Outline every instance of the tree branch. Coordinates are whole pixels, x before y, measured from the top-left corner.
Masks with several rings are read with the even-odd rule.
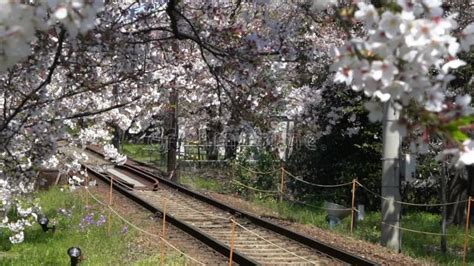
[[[49,84],[50,84],[53,75],[58,65],[60,56],[62,51],[66,33],[66,29],[62,28],[59,34],[58,45],[56,51],[53,61],[49,69],[48,74],[45,80],[35,89],[28,94],[8,117],[3,124],[0,129],[0,131],[4,130],[8,125],[15,117],[19,113],[23,110],[23,108],[28,101],[38,92],[43,88]]]

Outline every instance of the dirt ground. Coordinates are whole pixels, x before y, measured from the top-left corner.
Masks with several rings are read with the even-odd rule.
[[[180,230],[175,227],[168,224],[166,229],[167,240],[172,244],[188,255],[208,265],[228,265],[226,257],[222,256],[189,235]],[[124,217],[131,222],[150,233],[157,235],[161,234],[162,226],[162,218],[158,217],[142,207],[128,199],[121,194],[114,191],[113,196],[113,208]],[[138,237],[131,243],[129,243],[129,250],[124,261],[124,265],[129,265],[138,260],[153,256],[160,254],[160,242],[159,238],[150,236],[140,233]],[[94,195],[100,200],[104,202],[108,201],[109,186],[99,180],[96,186],[90,189]],[[178,255],[179,253],[170,247],[166,247],[166,254],[169,255],[171,254]],[[186,265],[199,265],[188,260]],[[85,198],[87,191],[81,191]],[[134,230],[131,226],[128,226],[129,231]],[[89,199],[91,203],[94,200]],[[113,219],[119,219],[117,216]]]

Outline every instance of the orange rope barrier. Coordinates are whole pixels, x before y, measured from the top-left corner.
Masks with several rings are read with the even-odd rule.
[[[440,236],[451,236],[454,234],[447,234],[437,233],[422,231],[415,230],[397,226],[382,222],[382,224],[387,225],[391,227],[405,231],[416,233],[429,235]]]
[[[296,203],[307,206],[312,208],[324,210],[331,211],[349,211],[353,209],[349,208],[331,208],[321,207],[313,205],[303,202],[295,200],[289,199],[288,197],[284,196],[285,200],[290,201],[288,202]],[[360,211],[356,209],[355,209],[356,212]]]
[[[313,186],[327,188],[333,188],[347,186],[352,184],[352,181],[350,182],[338,184],[331,185],[312,183],[301,179],[301,177],[291,174],[291,173],[284,169],[284,171],[287,175],[300,182]]]
[[[387,201],[392,201],[399,204],[412,206],[431,207],[444,206],[453,205],[459,203],[463,203],[468,201],[469,200],[464,200],[453,202],[443,203],[435,204],[431,204],[413,203],[400,201],[389,198],[384,197],[369,189],[357,181],[357,184],[365,190],[370,193],[377,197]]]

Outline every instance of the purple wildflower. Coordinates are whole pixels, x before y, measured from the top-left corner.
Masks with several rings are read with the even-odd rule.
[[[96,223],[97,226],[99,226],[103,225],[106,221],[106,220],[105,216],[101,214],[99,218]]]
[[[124,226],[121,231],[122,234],[124,234],[128,233],[128,227],[126,226]]]
[[[88,215],[83,218],[83,219],[86,223],[90,225],[94,224],[94,217],[93,219],[94,214],[92,213]]]
[[[87,226],[95,224],[94,217],[94,213],[91,213],[82,218],[81,222],[80,222],[79,226],[82,232],[84,230]]]

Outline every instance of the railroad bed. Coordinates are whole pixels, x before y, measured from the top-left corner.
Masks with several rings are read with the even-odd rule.
[[[207,265],[228,266],[228,257],[217,252],[194,237],[171,224],[167,223],[166,230],[166,238],[170,243],[188,255]],[[120,208],[114,207],[114,209],[120,213],[122,213],[124,209],[131,208],[139,209],[139,212],[148,211],[143,209],[140,205],[119,194],[120,195],[114,195],[114,205],[121,204]],[[153,228],[147,228],[148,232],[158,235],[162,228],[162,218],[150,213],[147,219],[154,219]],[[107,198],[106,194],[109,190],[109,184],[101,180],[98,180],[96,188],[89,188],[91,192],[98,193],[103,193],[103,199]],[[179,252],[170,247],[165,245],[166,250],[166,254],[173,256],[180,256]],[[185,265],[201,265],[188,259]],[[157,247],[159,246],[159,240],[156,238],[150,238],[157,242],[150,245]],[[137,247],[133,247],[132,249],[137,249]],[[123,201],[127,201],[125,205]],[[154,254],[158,254],[155,251]],[[131,213],[127,211],[126,213]]]
[[[252,264],[265,265],[341,265],[345,264],[362,265],[373,265],[373,263],[357,256],[319,242],[278,226],[247,213],[233,209],[233,208],[218,202],[159,177],[134,164],[127,163],[123,166],[115,167],[104,174],[94,173],[103,179],[113,175],[114,179],[123,181],[117,183],[116,189],[136,201],[147,205],[149,210],[161,212],[166,209],[167,220],[193,235],[225,256],[229,256],[231,247],[233,247],[233,261],[242,265]],[[107,163],[96,150],[87,150],[91,169],[102,162]],[[154,183],[153,178],[159,180],[159,184]]]

